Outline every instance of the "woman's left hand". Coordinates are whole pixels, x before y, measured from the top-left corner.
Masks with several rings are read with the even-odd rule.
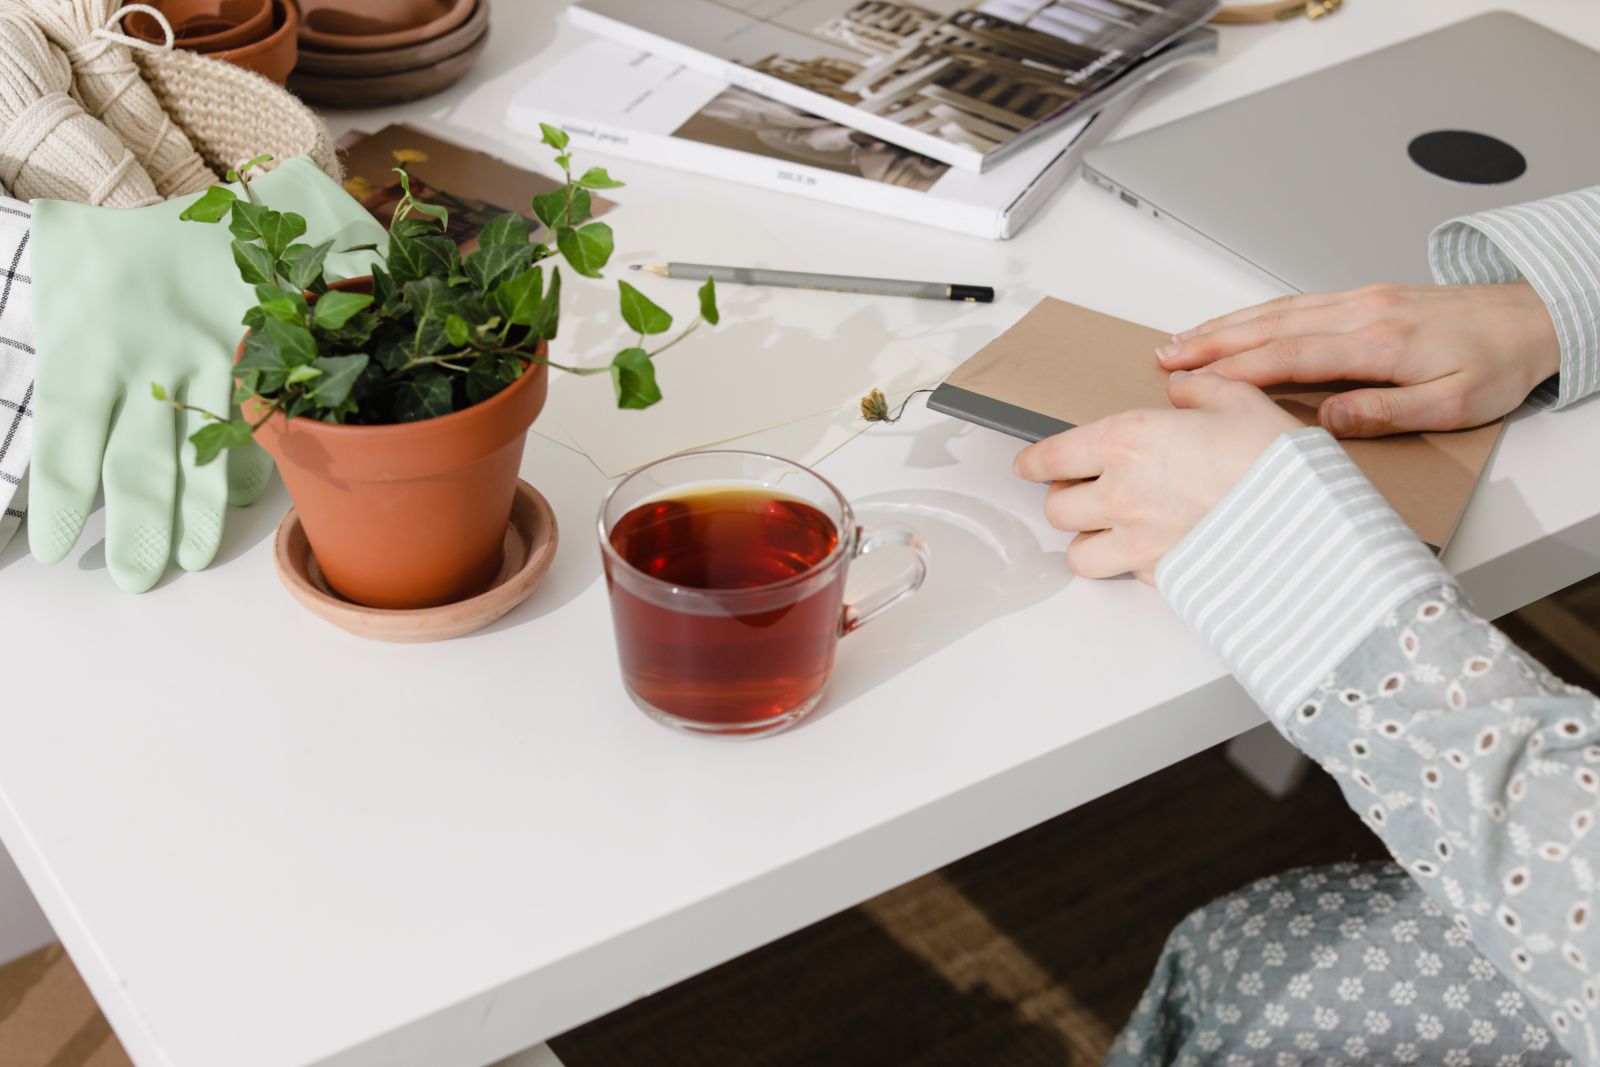
[[[1079,576],[1102,579],[1127,573],[1151,583],[1157,564],[1211,510],[1279,436],[1302,425],[1254,386],[1214,374],[1177,372],[1169,380],[1169,395],[1177,411],[1132,411],[1067,431],[1026,448],[1016,458],[1015,473],[1026,480],[1050,484],[1045,503],[1046,518],[1058,529],[1079,532],[1067,551],[1068,566]]]

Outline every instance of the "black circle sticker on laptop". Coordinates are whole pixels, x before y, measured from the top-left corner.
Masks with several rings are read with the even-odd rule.
[[[1408,152],[1411,160],[1424,170],[1451,181],[1480,185],[1502,184],[1520,177],[1527,169],[1527,160],[1515,147],[1497,138],[1477,132],[1458,130],[1439,130],[1420,135],[1409,143]]]

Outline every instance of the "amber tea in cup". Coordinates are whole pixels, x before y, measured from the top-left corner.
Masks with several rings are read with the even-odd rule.
[[[925,551],[915,535],[903,530],[860,532],[843,497],[818,475],[787,461],[749,453],[709,452],[677,457],[645,468],[618,485],[602,510],[600,532],[624,684],[636,703],[661,722],[698,732],[744,735],[772,733],[795,723],[817,705],[832,669],[837,639],[916,590],[925,572]],[[844,605],[849,559],[889,543],[909,548],[911,565],[904,577],[857,606]]]

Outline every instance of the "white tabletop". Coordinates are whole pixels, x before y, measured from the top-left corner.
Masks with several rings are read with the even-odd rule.
[[[821,465],[870,518],[894,518],[922,529],[936,557],[921,598],[845,642],[826,710],[799,730],[754,744],[683,737],[646,721],[622,694],[590,523],[606,482],[580,454],[531,437],[523,474],[552,500],[565,536],[556,566],[532,599],[486,633],[444,644],[403,648],[359,641],[305,614],[276,584],[269,536],[287,503],[280,487],[254,508],[232,514],[219,565],[200,575],[173,575],[145,597],[118,594],[105,572],[98,515],[73,559],[43,570],[15,542],[0,555],[0,834],[139,1067],[477,1067],[759,945],[1169,764],[1261,721],[1209,652],[1140,584],[1071,581],[1059,553],[1067,539],[1041,523],[1039,491],[1009,476],[1013,441],[918,410],[899,426],[868,432]],[[1020,239],[996,245],[726,184],[719,191],[793,242],[857,273],[992,280],[1004,299],[987,310],[885,300],[871,305],[888,326],[967,354],[1048,293],[1173,330],[1270,294],[1261,283],[1075,181]],[[1514,421],[1447,557],[1489,614],[1504,612],[1600,569],[1600,479],[1568,477],[1573,456],[1600,454],[1600,404]],[[1227,30],[1224,60],[1156,88],[1126,128],[1143,128],[1490,7],[1465,0],[1355,1],[1323,23]],[[467,86],[397,113],[423,119],[471,98],[483,131],[499,118],[481,84],[529,54],[567,46],[556,3],[501,0],[491,52]],[[622,211],[645,211],[706,180],[619,162],[630,183]],[[1550,0],[1517,6],[1564,33],[1600,46],[1600,20],[1587,0]],[[397,112],[343,119],[369,129]]]

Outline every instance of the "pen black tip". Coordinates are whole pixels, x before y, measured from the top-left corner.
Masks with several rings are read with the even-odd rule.
[[[988,286],[980,286],[951,284],[949,299],[957,301],[991,303],[995,300],[995,290]]]

